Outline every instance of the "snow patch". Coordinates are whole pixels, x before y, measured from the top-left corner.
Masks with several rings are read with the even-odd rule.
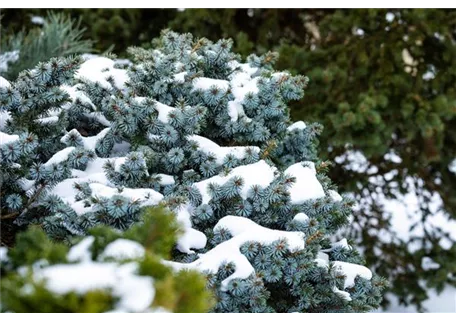
[[[12,118],[9,111],[0,111],[0,131],[5,129],[7,121]]]
[[[456,174],[456,158],[449,164],[448,169],[448,170]]]
[[[332,290],[333,290],[333,292],[337,294],[345,300],[348,301],[352,301],[350,294],[350,293],[344,291],[339,289],[335,286],[334,286]]]
[[[122,192],[119,192],[117,188],[112,188],[102,184],[98,183],[92,183],[89,185],[92,191],[92,196],[106,197],[109,198],[113,197],[114,195],[121,196],[128,198],[132,200],[141,200],[141,206],[149,206],[158,204],[163,198],[163,195],[152,189],[140,188],[134,188],[136,189],[128,188],[123,188]]]
[[[402,161],[402,159],[393,151],[395,150],[390,150],[389,153],[385,154],[384,157],[385,160],[395,163],[401,163]]]
[[[202,77],[194,79],[193,83],[194,89],[208,90],[213,86],[215,86],[224,91],[227,91],[229,87],[229,82],[226,80],[221,80]]]
[[[334,161],[339,164],[343,164],[344,169],[353,171],[361,173],[363,173],[367,170],[369,166],[369,162],[368,161],[362,152],[359,151],[347,150],[346,149],[345,153],[339,156],[335,157]]]
[[[177,249],[183,253],[191,254],[195,252],[191,248],[197,249],[201,249],[205,247],[207,242],[206,234],[192,228],[190,217],[190,212],[192,208],[189,204],[185,204],[176,210],[177,221],[184,227],[184,234],[180,236],[177,242]]]
[[[340,194],[333,190],[328,190],[328,194],[331,199],[336,202],[339,202],[343,200],[343,199],[340,195]]]
[[[92,260],[92,255],[90,251],[95,239],[93,236],[87,236],[80,242],[76,245],[73,246],[70,250],[67,255],[68,261],[73,262],[88,262]]]
[[[7,262],[8,260],[7,253],[8,255],[8,248],[6,247],[0,247],[0,262]]]
[[[119,89],[125,89],[125,84],[129,79],[128,75],[126,70],[114,68],[115,63],[113,60],[103,57],[97,57],[88,60],[83,63],[80,67],[75,76],[76,79],[87,79],[93,82],[97,82],[104,88],[108,90],[112,89],[112,85],[106,80],[108,77],[112,77],[114,81],[115,86]]]
[[[300,232],[274,230],[263,227],[259,225],[247,218],[234,216],[224,216],[217,224],[214,228],[214,232],[220,228],[227,229],[234,237],[218,245],[206,253],[199,255],[199,259],[189,264],[168,261],[167,263],[176,269],[194,269],[216,273],[223,262],[235,264],[235,272],[221,283],[222,290],[226,290],[227,286],[232,279],[238,278],[245,279],[255,272],[253,267],[245,256],[240,252],[240,248],[243,244],[251,241],[260,243],[264,245],[269,245],[275,241],[285,239],[289,250],[293,252],[304,249],[304,234]]]
[[[287,128],[287,131],[300,130],[302,130],[306,128],[306,124],[302,121],[297,121],[299,122],[296,122],[291,125]]]
[[[331,249],[334,249],[340,247],[349,250],[353,249],[352,248],[348,243],[346,238],[344,238],[339,241],[331,244]]]
[[[168,114],[172,111],[176,109],[175,108],[168,106],[157,101],[156,101],[154,105],[159,114],[158,117],[159,120],[164,123],[168,123],[169,122],[168,118]]]
[[[19,136],[17,135],[10,135],[3,132],[0,132],[0,145],[7,144],[15,141],[19,139]]]
[[[96,108],[89,97],[83,92],[78,90],[78,85],[73,86],[71,87],[67,85],[62,85],[61,84],[60,89],[66,92],[70,97],[70,98],[74,104],[77,100],[86,105],[90,105],[93,109],[94,110],[96,110]],[[71,107],[71,103],[67,103],[62,106],[63,109],[68,109]]]
[[[388,12],[385,16],[385,18],[388,22],[392,22],[395,18],[395,16],[392,12]]]
[[[355,277],[359,276],[365,279],[370,280],[372,277],[372,272],[367,268],[363,266],[351,263],[339,261],[334,261],[333,263],[336,270],[340,272],[346,276],[344,285],[344,289],[352,287],[355,285]]]
[[[303,223],[305,223],[311,219],[306,215],[307,214],[301,212],[301,213],[296,214],[294,218],[292,219]]]
[[[114,263],[85,262],[77,264],[64,264],[49,266],[35,272],[34,276],[37,281],[46,280],[46,287],[53,292],[59,294],[66,294],[71,292],[75,292],[79,294],[84,294],[90,291],[103,289],[111,291],[113,295],[119,298],[116,308],[124,312],[140,312],[148,308],[153,301],[155,293],[152,278],[143,276],[136,275],[138,267],[137,263],[132,263],[121,265]]]
[[[107,160],[115,160],[118,158],[96,158],[88,163],[85,171],[72,169],[73,178],[66,179],[57,184],[49,193],[59,196],[63,201],[68,203],[79,215],[91,209],[90,207],[84,208],[84,201],[75,202],[75,198],[78,192],[73,186],[75,183],[94,182],[108,186],[113,186],[106,177],[103,167]]]
[[[74,150],[75,150],[75,147],[68,147],[64,149],[59,151],[52,156],[44,165],[47,166],[63,162],[67,160],[70,153]]]
[[[118,239],[108,244],[103,252],[100,256],[101,259],[112,258],[117,260],[136,259],[143,257],[145,253],[145,250],[143,246],[137,242],[131,240],[125,239]]]
[[[289,193],[290,193],[291,203],[296,204],[300,204],[307,200],[320,198],[325,196],[323,188],[319,182],[316,177],[316,172],[315,168],[314,163],[310,162],[304,162],[302,163],[297,163],[287,168],[284,173],[292,176],[296,178],[296,182],[288,189]]]
[[[58,116],[52,116],[48,117],[44,117],[36,119],[35,122],[38,122],[42,124],[47,124],[54,123],[58,122]]]
[[[95,149],[97,142],[106,136],[106,135],[110,130],[110,128],[105,128],[96,135],[97,136],[85,137],[81,136],[77,130],[73,129],[63,136],[60,141],[63,143],[69,138],[69,136],[74,134],[78,135],[82,139],[83,145],[85,149],[95,151]]]
[[[250,190],[253,185],[258,185],[264,188],[268,186],[273,181],[276,168],[269,166],[264,160],[260,160],[259,162],[234,168],[228,175],[224,176],[219,175],[193,184],[200,192],[202,196],[202,204],[207,204],[211,199],[208,190],[208,185],[211,183],[216,183],[219,185],[223,185],[230,179],[236,176],[242,177],[244,182],[240,192],[242,198],[246,199]]]
[[[430,270],[439,269],[441,264],[437,263],[429,257],[423,257],[421,262],[421,266],[423,270]]]
[[[43,17],[39,16],[33,16],[31,17],[31,21],[33,24],[44,25],[45,23],[45,21]]]
[[[187,139],[198,143],[201,151],[207,154],[212,152],[216,157],[216,162],[218,165],[222,165],[226,156],[231,154],[237,159],[243,159],[246,155],[246,150],[249,148],[254,150],[254,152],[258,154],[260,150],[257,146],[250,147],[246,146],[238,147],[221,147],[217,144],[209,139],[201,136],[196,135],[192,135],[187,137]]]
[[[174,75],[174,81],[178,83],[184,83],[185,81],[185,77],[188,73],[185,71],[186,72],[181,72],[177,74]]]
[[[163,174],[157,174],[157,175],[160,179],[160,184],[163,185],[171,185],[175,184],[175,182],[174,177],[169,175]]]
[[[4,78],[0,76],[0,88],[10,88],[11,86],[9,81]]]
[[[45,280],[46,286],[50,291],[59,294],[66,294],[72,292],[83,294],[93,290],[107,290],[119,299],[114,312],[143,312],[149,308],[153,301],[155,294],[155,290],[153,284],[153,279],[149,277],[137,275],[139,265],[135,262],[126,264],[93,262],[91,259],[91,253],[90,249],[94,241],[94,237],[90,236],[84,239],[79,243],[71,248],[67,256],[69,261],[81,261],[76,264],[61,264],[40,268],[36,263],[34,266],[34,277],[36,281],[40,281]],[[109,244],[103,253],[104,257],[114,257],[118,256],[132,258],[144,255],[144,248],[137,243],[129,240],[119,239]]]

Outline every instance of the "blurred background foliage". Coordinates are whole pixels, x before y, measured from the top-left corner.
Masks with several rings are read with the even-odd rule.
[[[424,279],[426,285],[441,290],[447,285],[456,285],[456,244],[442,247],[439,243],[447,235],[438,228],[429,228],[427,218],[438,213],[456,219],[456,175],[450,168],[456,156],[456,11],[427,9],[361,9],[357,10],[309,9],[64,9],[54,10],[72,18],[73,28],[78,37],[72,37],[75,50],[46,52],[45,55],[76,53],[81,47],[88,52],[111,52],[126,58],[126,48],[130,46],[151,47],[151,41],[165,28],[215,40],[223,37],[235,39],[234,49],[245,57],[252,52],[259,54],[272,50],[281,53],[276,68],[306,75],[311,79],[304,99],[291,105],[292,120],[319,121],[325,128],[321,141],[321,157],[338,162],[328,172],[342,192],[350,192],[360,203],[356,210],[354,220],[347,232],[356,236],[363,248],[369,266],[373,266],[379,274],[390,278],[393,284],[391,291],[398,296],[401,303],[419,305],[426,297],[426,289],[420,281]],[[421,243],[421,249],[411,251],[408,246],[410,241],[394,234],[390,219],[395,212],[388,212],[383,203],[384,198],[400,198],[412,191],[419,201],[415,219],[425,229],[424,236],[415,240]],[[15,49],[10,43],[23,43],[30,32],[45,31],[46,26],[32,23],[34,16],[46,17],[48,11],[41,9],[14,10],[1,10],[1,53]],[[440,270],[425,270],[421,264],[422,257],[429,257],[440,263]],[[9,73],[0,74],[11,80],[15,79],[16,69],[32,68],[36,63],[30,59]],[[395,241],[384,241],[380,235],[389,232]],[[351,164],[353,154],[358,155],[358,165],[362,170]],[[49,59],[38,55],[43,60]]]

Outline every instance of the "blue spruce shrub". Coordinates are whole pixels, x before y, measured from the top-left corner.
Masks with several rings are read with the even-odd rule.
[[[10,142],[2,145],[2,165],[11,181],[25,179],[28,189],[13,183],[2,201],[2,209],[15,214],[19,223],[41,222],[49,237],[71,241],[73,235],[85,235],[88,228],[105,224],[125,231],[141,217],[141,208],[161,204],[173,211],[181,225],[182,233],[167,264],[176,270],[189,269],[203,272],[216,301],[213,312],[363,312],[378,308],[386,282],[364,267],[362,257],[345,239],[332,243],[338,230],[348,223],[353,201],[339,195],[325,174],[328,164],[317,157],[317,138],[322,129],[319,124],[299,122],[291,124],[287,103],[303,97],[308,78],[272,69],[277,57],[275,53],[249,57],[245,63],[231,50],[232,40],[211,41],[165,30],[153,49],[129,48],[133,63],[125,69],[118,68],[113,60],[103,57],[94,58],[78,64],[77,72],[70,60],[58,59],[50,63],[61,67],[64,78],[58,71],[43,78],[33,70],[22,74],[17,81],[1,89],[0,101],[13,101],[1,110],[11,112],[11,118],[2,130]],[[51,110],[19,102],[32,99],[22,83],[27,80],[31,87],[39,87],[44,106],[53,105]],[[31,125],[35,117],[49,116],[51,111],[54,122],[50,120]],[[46,139],[46,152],[38,145],[37,138]],[[42,196],[35,196],[41,183],[47,186]],[[42,81],[48,81],[53,87],[43,86]]]

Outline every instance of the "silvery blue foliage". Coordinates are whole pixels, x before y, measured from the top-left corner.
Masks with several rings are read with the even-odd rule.
[[[1,111],[12,113],[4,131],[14,141],[1,145],[3,178],[7,197],[2,197],[1,207],[23,224],[39,222],[52,238],[63,239],[82,234],[91,227],[104,223],[124,230],[140,218],[141,207],[162,204],[174,210],[183,226],[183,235],[177,244],[173,259],[175,266],[195,268],[207,273],[208,285],[215,293],[217,301],[214,312],[291,312],[368,311],[378,307],[386,282],[361,265],[363,260],[355,249],[332,248],[328,238],[349,221],[352,203],[350,199],[335,200],[327,192],[334,187],[326,176],[317,155],[316,140],[321,128],[318,124],[291,125],[287,104],[304,96],[308,78],[274,71],[275,54],[251,55],[244,64],[231,50],[232,40],[221,40],[215,43],[205,39],[195,39],[190,35],[164,31],[155,49],[130,48],[133,63],[126,69],[117,69],[111,59],[101,57],[83,62],[75,58],[51,60],[23,73],[9,88],[0,88]],[[217,256],[210,269],[205,267],[204,257],[220,250],[221,246],[227,247],[226,261]],[[260,231],[243,233],[241,229],[247,222]],[[222,224],[232,218],[239,220],[239,228]],[[299,248],[292,248],[290,239],[299,236]]]

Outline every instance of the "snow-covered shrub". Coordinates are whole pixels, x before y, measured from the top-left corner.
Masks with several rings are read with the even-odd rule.
[[[162,258],[168,258],[178,231],[178,225],[172,215],[160,208],[146,209],[141,223],[137,223],[130,229],[123,233],[108,227],[98,227],[89,231],[89,235],[79,239],[70,247],[50,241],[42,230],[33,226],[26,232],[20,234],[13,249],[0,248],[0,265],[2,274],[0,307],[2,312],[176,312],[206,312],[212,303],[211,297],[206,288],[204,277],[193,270],[176,272],[162,263]]]
[[[95,58],[82,63],[72,79],[68,75],[80,62],[75,59],[57,59],[22,74],[17,81],[1,88],[2,111],[11,113],[2,134],[7,140],[2,147],[2,165],[7,171],[7,197],[2,197],[2,209],[22,224],[39,222],[51,238],[68,239],[75,235],[84,235],[89,228],[104,224],[126,230],[140,217],[141,207],[163,204],[174,212],[183,228],[172,257],[167,263],[175,269],[195,269],[206,273],[209,287],[215,292],[217,303],[213,310],[219,312],[274,312],[368,311],[378,307],[386,281],[372,274],[363,264],[363,259],[344,239],[333,244],[335,232],[347,223],[353,201],[341,197],[325,174],[327,163],[317,159],[316,138],[322,129],[318,124],[290,123],[287,102],[303,97],[308,78],[272,70],[277,55],[249,56],[246,63],[241,63],[239,56],[231,52],[232,40],[223,40],[213,43],[205,39],[193,40],[191,35],[165,31],[155,49],[130,48],[133,64],[126,69],[119,68],[109,58]],[[45,142],[44,146],[35,142],[37,136]]]

